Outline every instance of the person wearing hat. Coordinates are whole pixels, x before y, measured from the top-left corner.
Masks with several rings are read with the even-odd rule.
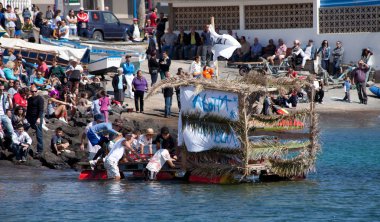
[[[127,31],[129,31],[130,39],[131,40],[135,42],[140,42],[142,41],[140,29],[138,25],[138,19],[136,18],[133,19],[133,24],[131,28]]]
[[[125,58],[125,64],[124,62],[121,66],[123,69],[123,73],[125,77],[127,84],[127,95],[125,95],[129,98],[134,99],[134,97],[132,89],[132,82],[134,78],[135,68],[133,63],[131,63],[131,57],[130,55],[126,55]]]
[[[87,134],[90,128],[95,125],[101,123],[102,123],[102,119],[105,117],[101,114],[95,114],[94,117],[94,121],[90,122],[86,127],[83,133],[82,133],[80,149],[83,151],[84,149],[85,139],[87,138]],[[89,153],[88,159],[91,159],[91,161],[100,148],[100,146],[92,146],[92,145],[88,138],[87,143],[87,150]]]
[[[75,58],[72,58],[71,62],[70,60],[70,65],[67,70],[66,73],[68,77],[68,80],[72,83],[70,88],[71,90],[75,87],[77,90],[79,87],[79,83],[82,77],[83,70],[84,70],[82,66],[80,64],[79,60]]]
[[[140,147],[140,153],[142,154],[147,153],[151,155],[153,155],[153,148],[152,144],[153,140],[153,137],[155,134],[154,130],[152,128],[148,128],[147,130],[146,128],[145,134],[139,136],[138,141],[138,143]],[[148,152],[145,151],[146,146],[148,148]]]
[[[87,29],[89,18],[88,14],[85,12],[83,7],[80,7],[80,10],[78,14],[77,15],[78,32],[78,36],[80,36],[84,37],[89,38],[89,33]]]
[[[114,91],[114,98],[115,100],[120,102],[122,106],[125,96],[125,93],[124,93],[127,88],[127,82],[123,75],[123,70],[122,68],[118,68],[117,73],[118,74],[114,76],[112,80],[112,84]]]

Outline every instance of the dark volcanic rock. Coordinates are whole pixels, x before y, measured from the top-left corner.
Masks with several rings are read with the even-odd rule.
[[[44,152],[40,159],[43,164],[44,165],[52,169],[66,169],[70,168],[70,165],[64,161],[64,159],[60,156],[58,156],[51,152]]]
[[[5,167],[14,166],[14,165],[11,161],[7,160],[0,160],[0,167]]]

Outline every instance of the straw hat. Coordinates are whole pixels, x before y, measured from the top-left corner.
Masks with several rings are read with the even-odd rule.
[[[146,130],[146,134],[150,135],[154,135],[155,134],[153,129],[151,128],[147,128]]]

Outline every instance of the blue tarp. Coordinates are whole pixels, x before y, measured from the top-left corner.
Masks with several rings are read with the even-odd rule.
[[[341,7],[360,6],[369,6],[380,5],[380,1],[376,0],[350,0],[320,0],[320,7]]]

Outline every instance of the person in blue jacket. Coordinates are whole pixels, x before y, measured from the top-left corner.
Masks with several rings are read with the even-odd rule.
[[[130,60],[131,56],[129,55],[127,55],[125,56],[126,62],[122,64],[123,72],[124,75],[127,83],[127,89],[126,96],[129,98],[134,99],[134,95],[132,89],[132,82],[134,78],[135,68],[133,62],[132,64]]]
[[[10,61],[4,66],[7,67],[3,69],[3,71],[7,80],[13,80],[15,81],[19,79],[14,75],[14,74],[13,70],[15,66],[15,63],[11,61]]]
[[[318,49],[317,54],[320,55],[321,63],[322,68],[328,72],[329,71],[329,67],[331,52],[329,45],[327,40],[323,40],[323,41],[320,48]]]
[[[99,122],[99,123],[94,125],[91,127],[90,128],[87,133],[87,137],[92,146],[98,145],[101,142],[103,135],[118,136],[122,135],[121,134],[112,128],[112,124],[108,122],[104,122],[104,116],[98,116],[97,118]]]

